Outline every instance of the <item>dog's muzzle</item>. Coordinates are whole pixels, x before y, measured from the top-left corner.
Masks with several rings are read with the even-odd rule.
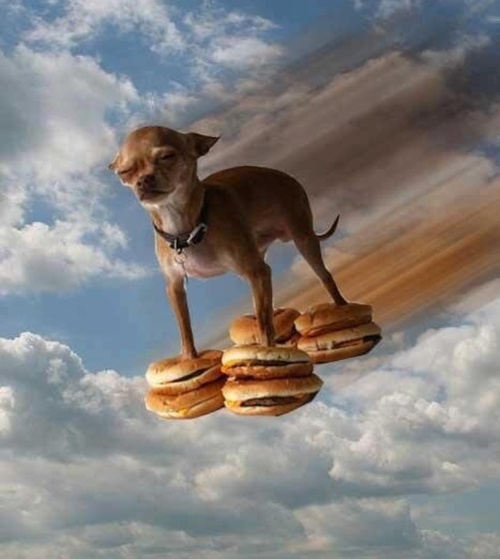
[[[147,190],[154,190],[156,185],[156,179],[154,175],[148,174],[150,175],[143,175],[138,179],[136,183],[137,189],[140,192],[144,192]]]
[[[151,174],[146,174],[148,175],[141,176],[136,183],[136,188],[138,196],[141,200],[153,197],[159,194],[157,187],[155,175]]]

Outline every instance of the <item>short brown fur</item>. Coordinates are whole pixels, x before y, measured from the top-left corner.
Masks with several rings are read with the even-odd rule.
[[[334,233],[334,225],[326,234],[316,235],[313,228],[311,209],[304,189],[294,178],[278,170],[247,166],[233,168],[220,171],[200,181],[197,176],[197,159],[208,152],[219,138],[193,133],[181,133],[159,126],[147,126],[134,131],[126,138],[110,168],[118,174],[125,185],[131,188],[157,227],[173,235],[189,233],[198,225],[202,208],[206,208],[207,235],[199,245],[187,247],[180,257],[158,233],[154,234],[157,258],[167,281],[167,293],[179,325],[182,358],[190,359],[197,355],[193,337],[184,283],[186,276],[207,278],[233,271],[248,281],[252,289],[261,345],[275,345],[271,270],[264,260],[265,251],[274,240],[292,241],[322,282],[334,303],[341,306],[347,303],[323,262],[319,242]]]

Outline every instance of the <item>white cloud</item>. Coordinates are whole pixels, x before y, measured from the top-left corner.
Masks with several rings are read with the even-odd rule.
[[[479,51],[491,43],[491,37],[480,33],[475,35],[464,33],[455,41],[453,46],[445,51],[433,50],[426,50],[421,53],[422,59],[432,65],[443,67],[447,65],[460,65],[464,63],[467,56],[475,51]]]
[[[125,240],[121,231],[108,223],[90,228],[82,223],[58,220],[52,226],[39,222],[30,223],[21,228],[0,228],[0,295],[24,292],[59,292],[78,287],[96,276],[118,277],[129,279],[142,278],[146,272],[141,266],[127,263],[113,256],[114,251],[124,245]]]
[[[194,41],[193,49],[194,61],[197,66],[197,75],[204,81],[212,80],[223,67],[239,70],[251,69],[258,74],[252,77],[257,80],[259,74],[265,73],[284,53],[283,48],[276,44],[271,43],[263,39],[262,35],[277,27],[274,23],[264,18],[235,11],[227,11],[214,4],[206,3],[196,12],[190,12],[184,17],[184,22]]]
[[[204,2],[194,11],[183,13],[177,9],[173,9],[158,0],[111,0],[107,2],[76,0],[71,0],[65,5],[63,14],[51,21],[35,18],[33,27],[23,37],[30,44],[42,44],[45,48],[77,49],[83,41],[97,38],[110,25],[116,27],[119,32],[138,35],[145,45],[168,61],[167,56],[174,55],[186,57],[185,69],[191,72],[191,77],[195,76],[203,81],[215,78],[223,67],[240,70],[251,68],[255,71],[263,69],[283,54],[283,48],[265,41],[260,37],[276,27],[274,23],[263,17],[234,10],[229,11],[214,2]]]
[[[404,11],[408,11],[421,5],[421,0],[380,0],[368,2],[365,0],[353,0],[353,5],[355,10],[363,10],[369,7],[372,8],[376,8],[376,17],[383,19],[387,18],[398,12]]]
[[[282,418],[236,418],[223,411],[193,422],[164,422],[146,413],[142,400],[145,388],[143,377],[125,378],[113,371],[87,372],[78,356],[65,345],[26,333],[13,340],[0,339],[0,480],[0,498],[8,498],[9,506],[2,516],[3,557],[27,557],[35,547],[43,558],[64,554],[91,557],[106,549],[107,557],[147,556],[161,549],[164,557],[198,555],[200,549],[210,549],[209,557],[253,557],[265,552],[268,557],[348,557],[355,549],[357,557],[400,556],[403,551],[410,558],[468,556],[489,557],[499,535],[494,533],[483,541],[465,533],[458,544],[439,531],[422,530],[423,509],[413,515],[409,493],[434,494],[461,490],[500,475],[496,458],[500,449],[500,392],[495,368],[500,328],[498,302],[471,316],[461,326],[428,330],[409,350],[392,349],[373,370],[373,358],[356,360],[374,371],[338,394],[330,390],[332,376],[343,375],[344,365],[319,370],[326,382],[322,396],[308,407]],[[490,400],[481,406],[485,394]]]
[[[108,74],[91,58],[71,55],[67,53],[39,53],[20,46],[8,57],[0,54],[0,75],[5,86],[0,94],[0,113],[5,116],[5,126],[0,143],[0,161],[6,186],[0,201],[0,260],[1,294],[58,290],[75,287],[98,275],[129,278],[139,277],[145,273],[139,266],[127,263],[116,256],[116,250],[126,248],[126,236],[116,226],[107,221],[104,199],[107,190],[95,176],[106,165],[116,148],[115,131],[105,118],[112,111],[117,119],[127,119],[129,110],[139,104],[139,96],[130,81]],[[54,211],[53,223],[25,224],[26,210],[41,201]]]
[[[218,39],[213,46],[212,59],[219,64],[233,68],[243,68],[249,66],[256,66],[260,64],[264,64],[278,58],[283,52],[281,48],[276,45],[271,45],[259,39],[253,37],[231,38]]]
[[[254,34],[268,31],[277,27],[273,22],[260,16],[251,15],[236,11],[228,12],[218,7],[213,3],[205,3],[202,8],[196,12],[190,12],[184,17],[184,22],[189,28],[195,37],[200,40],[216,37],[222,33],[226,34],[232,31],[241,33],[243,30],[248,34]]]
[[[496,0],[465,0],[464,3],[466,7],[469,14],[471,15],[475,15],[486,10],[491,6],[496,4]]]
[[[500,381],[495,363],[499,347],[500,323],[493,313],[498,309],[498,303],[486,314],[476,314],[473,322],[464,326],[444,328],[424,334],[414,347],[395,356],[389,369],[384,372],[378,372],[345,389],[344,396],[359,401],[359,396],[373,403],[364,417],[361,437],[345,445],[343,453],[338,454],[332,473],[334,478],[358,485],[366,484],[365,491],[408,491],[411,486],[415,492],[428,491],[447,491],[475,485],[478,479],[499,473],[498,464],[490,457],[500,449],[496,434],[500,426]],[[383,383],[391,383],[391,393],[381,394]]]
[[[341,557],[345,555],[367,556],[367,550],[371,550],[374,557],[381,553],[386,557],[400,557],[404,551],[421,547],[421,536],[411,516],[410,506],[402,500],[375,500],[369,499],[347,500],[342,502],[304,507],[296,513],[306,528],[308,543],[314,550],[318,551],[338,553]]]
[[[9,387],[0,387],[0,436],[6,434],[10,431],[11,427],[10,417],[12,413],[14,404],[14,399],[12,389]]]
[[[469,545],[470,555],[471,559],[497,559],[500,546],[500,534],[496,533],[484,533],[473,538],[473,542]]]
[[[72,178],[81,173],[88,173],[97,165],[103,165],[116,146],[116,139],[113,127],[107,122],[106,113],[115,112],[115,118],[127,118],[128,113],[139,101],[139,95],[130,81],[107,73],[91,57],[73,56],[68,53],[41,53],[19,46],[10,57],[0,54],[0,75],[5,86],[0,94],[0,109],[6,118],[5,132],[0,142],[0,159],[12,174],[30,175],[39,184]]]
[[[401,11],[409,11],[418,8],[421,4],[421,0],[382,0],[379,4],[377,12],[377,16],[383,19],[387,18],[391,16],[395,13]]]
[[[180,128],[184,124],[183,120],[190,109],[196,109],[201,104],[200,96],[195,92],[177,82],[171,82],[169,91],[162,93],[149,92],[141,95],[141,102],[144,107],[144,111],[131,115],[128,124],[129,129],[143,125],[145,113],[148,115],[147,121],[167,123],[170,128]]]
[[[24,34],[24,38],[27,42],[43,44],[52,48],[57,47],[67,49],[77,46],[82,40],[91,39],[100,34],[106,24],[114,25],[121,32],[135,33],[148,38],[148,45],[154,50],[164,53],[174,51],[184,46],[184,39],[172,19],[166,5],[158,0],[108,0],[104,2],[97,0],[70,0],[64,3],[64,13],[51,22],[42,19],[38,19],[32,29]]]
[[[0,193],[0,223],[5,227],[13,226],[21,221],[23,214],[23,208],[26,203],[27,193],[24,187],[15,181],[10,182],[6,173],[2,173],[0,169],[0,175],[7,184],[4,184],[4,191]]]

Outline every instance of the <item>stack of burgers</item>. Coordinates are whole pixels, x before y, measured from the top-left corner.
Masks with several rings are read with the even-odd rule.
[[[291,344],[285,345],[294,335],[293,322],[299,313],[291,309],[276,309],[275,314],[276,339],[282,344],[273,347],[263,346],[255,343],[258,339],[258,330],[256,318],[249,315],[236,320],[231,326],[230,331],[231,338],[237,345],[225,351],[222,358],[222,371],[229,377],[222,390],[225,401],[224,405],[232,412],[241,415],[267,415],[278,416],[292,411],[311,401],[319,391],[323,383],[313,372],[313,363],[308,355]]]
[[[221,391],[226,379],[221,370],[221,362],[222,352],[217,350],[202,351],[196,359],[183,360],[178,357],[161,360],[150,364],[146,373],[146,379],[150,387],[145,399],[146,408],[164,419],[190,419],[211,413],[224,407],[224,399]]]
[[[150,389],[145,399],[147,409],[165,419],[188,419],[205,415],[224,407],[239,415],[284,415],[312,401],[324,383],[313,372],[314,363],[326,363],[361,355],[370,351],[381,339],[381,330],[372,320],[372,306],[354,303],[338,306],[328,303],[312,306],[303,315],[294,309],[276,309],[273,314],[277,345],[270,347],[261,345],[256,316],[246,315],[236,319],[230,326],[230,337],[236,345],[224,351],[206,350],[195,359],[185,360],[178,357],[154,362],[147,368],[146,377]]]
[[[298,341],[297,347],[309,354],[313,363],[326,363],[349,358],[367,353],[381,340],[381,331],[378,325],[372,321],[372,306],[363,304],[351,303],[341,306],[326,303],[313,306],[295,320],[295,326],[301,336]]]

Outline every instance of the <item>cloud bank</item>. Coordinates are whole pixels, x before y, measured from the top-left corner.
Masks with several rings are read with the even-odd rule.
[[[130,81],[106,73],[90,57],[76,57],[66,53],[38,53],[20,45],[11,55],[0,57],[0,74],[8,85],[0,96],[0,110],[8,116],[0,145],[0,164],[6,187],[2,197],[0,209],[4,217],[0,226],[0,276],[2,280],[1,294],[63,290],[74,288],[99,275],[128,278],[144,276],[145,270],[136,264],[130,264],[121,259],[116,249],[126,249],[127,241],[123,231],[108,221],[104,202],[107,191],[96,177],[105,156],[114,149],[116,139],[113,127],[105,120],[105,113],[112,111],[123,115],[138,99],[137,93]],[[29,216],[41,203],[50,208],[53,216],[46,222],[32,222]]]
[[[29,333],[0,341],[0,470],[2,474],[2,532],[0,548],[4,557],[44,557],[74,556],[89,557],[105,553],[107,557],[183,557],[203,550],[211,557],[252,557],[265,552],[268,557],[301,557],[312,552],[319,557],[378,556],[437,557],[482,557],[496,537],[481,539],[475,531],[467,532],[456,542],[447,541],[447,527],[438,522],[433,532],[419,525],[420,517],[410,495],[432,495],[469,490],[499,475],[500,387],[496,364],[500,335],[498,301],[456,324],[423,332],[413,345],[400,334],[387,341],[385,353],[333,366],[320,367],[326,385],[318,401],[286,418],[248,421],[223,412],[192,422],[165,422],[148,415],[143,406],[144,378],[124,378],[114,371],[88,372],[79,357],[66,346]],[[334,388],[338,378],[357,370],[361,379],[339,391]]]

